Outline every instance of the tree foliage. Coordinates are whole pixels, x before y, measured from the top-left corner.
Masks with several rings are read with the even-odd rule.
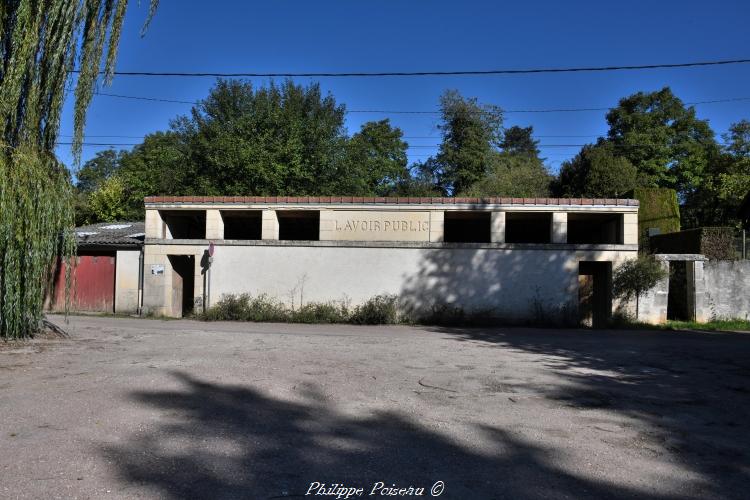
[[[383,196],[392,195],[400,184],[409,176],[406,151],[407,143],[403,141],[401,129],[391,127],[390,120],[386,119],[381,121],[365,123],[357,133],[348,141],[343,171],[339,173],[339,192],[357,196]]]
[[[698,119],[694,107],[687,107],[666,87],[656,92],[639,92],[620,100],[619,105],[608,112],[606,118],[609,126],[608,141],[617,148],[618,155],[627,158],[637,169],[643,186],[675,188],[683,197],[697,189],[705,178],[712,158],[718,150],[714,135],[707,121]]]
[[[120,177],[114,176],[102,182],[96,190],[91,195],[89,201],[89,207],[96,221],[105,222],[112,222],[126,220],[128,213],[126,203],[124,183]]]
[[[76,174],[76,187],[80,192],[89,193],[97,189],[103,182],[111,177],[116,172],[119,167],[123,152],[118,152],[113,149],[107,149],[102,151],[97,152],[93,158],[85,162],[83,166]]]
[[[105,78],[112,77],[121,27],[128,0],[87,0],[81,1],[55,0],[10,0],[0,4],[0,160],[0,337],[17,338],[30,336],[39,329],[45,292],[49,287],[52,266],[56,258],[73,255],[76,244],[70,230],[74,221],[71,182],[66,170],[54,156],[66,86],[70,80],[70,72],[75,66],[78,70],[75,86],[73,153],[79,159],[87,109],[104,60]],[[151,14],[156,7],[156,0],[151,1]]]
[[[740,226],[738,210],[743,199],[750,190],[750,121],[742,120],[731,125],[728,132],[723,135],[724,144],[719,153],[714,156],[708,172],[700,186],[685,197],[684,222],[685,227],[714,226]]]
[[[546,197],[549,193],[551,176],[541,161],[531,155],[528,150],[517,154],[497,153],[491,156],[489,169],[484,177],[470,186],[462,195],[477,197],[504,196],[513,197]]]
[[[554,189],[556,195],[563,197],[612,198],[622,197],[636,187],[638,183],[638,171],[627,158],[615,155],[613,146],[603,140],[600,144],[584,146],[580,152],[571,160],[562,164]]]
[[[496,151],[502,139],[502,129],[503,117],[502,110],[497,106],[479,104],[476,99],[463,97],[456,90],[447,91],[441,96],[440,103],[442,121],[439,127],[443,137],[439,152],[433,163],[433,169],[439,187],[450,193],[461,193],[474,183],[482,179],[487,172],[491,155]]]
[[[524,155],[538,158],[540,153],[538,146],[539,141],[533,138],[533,126],[526,127],[512,126],[503,131],[503,138],[499,146],[505,153],[516,155]]]

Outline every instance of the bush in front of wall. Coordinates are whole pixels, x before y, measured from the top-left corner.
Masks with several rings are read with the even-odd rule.
[[[350,318],[350,322],[356,324],[392,324],[398,322],[398,316],[397,297],[394,295],[378,295],[368,300],[364,303],[356,307]]]
[[[308,302],[297,309],[293,309],[278,301],[264,294],[253,296],[246,294],[234,295],[230,294],[225,296],[198,317],[207,321],[239,321],[305,323],[342,323],[365,324],[391,324],[399,322],[397,299],[396,295],[378,295],[351,309],[345,301],[337,302]]]

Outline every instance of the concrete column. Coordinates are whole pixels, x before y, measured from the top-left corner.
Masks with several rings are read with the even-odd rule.
[[[262,240],[279,240],[279,225],[277,216],[275,210],[263,210],[262,215]]]
[[[552,212],[551,239],[551,243],[567,243],[567,212]]]
[[[704,273],[704,261],[695,261],[691,263],[688,261],[688,302],[693,307],[689,310],[694,313],[694,320],[698,322],[709,322],[712,318],[712,313],[709,308],[705,278]]]
[[[206,211],[206,231],[205,229],[206,239],[224,239],[224,222],[219,209],[210,209]]]
[[[638,299],[637,319],[642,322],[654,324],[664,324],[667,320],[668,297],[669,287],[669,278],[668,275],[665,279],[661,280],[657,285]],[[669,262],[665,260],[659,262],[663,269],[669,272]]]
[[[491,242],[496,243],[505,243],[505,236],[506,216],[505,212],[491,212]]]
[[[334,239],[335,225],[334,227],[335,221],[333,217],[333,210],[320,210],[319,215],[320,219],[319,238],[320,241],[328,241]]]
[[[638,244],[638,213],[623,213],[621,242],[624,244]]]
[[[430,226],[429,235],[429,242],[440,242],[444,241],[444,211],[430,211],[429,228]]]
[[[197,313],[203,312],[207,306],[204,302],[204,282],[203,269],[201,264],[202,254],[195,255],[194,272],[194,289],[193,294],[194,312]]]
[[[147,238],[165,238],[165,225],[158,210],[150,209],[146,210],[145,219],[145,233]]]

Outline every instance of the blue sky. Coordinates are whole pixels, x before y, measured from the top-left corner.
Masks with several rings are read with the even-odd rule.
[[[117,66],[122,71],[229,72],[310,72],[460,70],[650,64],[750,57],[750,1],[639,1],[619,2],[585,1],[527,1],[523,2],[416,0],[355,1],[351,0],[189,1],[163,0],[145,37],[138,36],[149,0],[131,1],[123,32]],[[615,106],[619,98],[640,90],[651,91],[668,85],[686,102],[750,96],[750,64],[719,67],[599,73],[452,77],[322,78],[317,81],[350,110],[435,110],[441,92],[452,87],[467,96],[511,110]],[[120,99],[95,95],[86,126],[86,142],[135,143],[147,133],[166,129],[171,118],[189,112],[190,105]],[[507,113],[505,125],[533,126],[552,170],[580,148],[551,146],[589,142],[606,133],[605,111],[570,113]],[[216,79],[117,76],[111,86],[99,90],[110,93],[192,101],[204,98]],[[364,121],[387,118],[403,130],[411,147],[410,160],[420,160],[435,152],[438,142],[437,115],[351,114],[347,116],[347,129],[354,134]],[[750,116],[750,100],[697,106],[698,116],[708,119],[718,136],[732,123]],[[72,131],[71,105],[67,102],[61,133],[66,142]],[[70,146],[60,145],[57,152],[63,161],[71,165]],[[85,147],[84,161],[105,147]],[[299,84],[313,81],[302,77]]]

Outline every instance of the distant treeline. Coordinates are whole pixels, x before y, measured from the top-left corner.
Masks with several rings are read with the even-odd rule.
[[[142,218],[144,195],[246,195],[295,196],[314,195],[405,196],[622,197],[637,187],[663,187],[676,189],[682,208],[683,227],[736,225],[738,204],[750,189],[750,122],[745,119],[732,125],[720,143],[706,120],[698,119],[694,107],[688,107],[667,88],[651,93],[640,92],[624,98],[606,116],[608,135],[584,146],[574,158],[563,163],[557,175],[550,173],[530,127],[503,127],[503,110],[448,90],[440,97],[440,144],[437,155],[409,165],[403,132],[386,120],[366,122],[359,131],[350,136],[344,126],[345,108],[330,95],[322,95],[319,85],[302,86],[289,81],[257,88],[242,80],[219,80],[206,98],[193,107],[189,116],[175,117],[167,131],[150,134],[130,151],[104,150],[85,163],[77,175],[77,223]]]

